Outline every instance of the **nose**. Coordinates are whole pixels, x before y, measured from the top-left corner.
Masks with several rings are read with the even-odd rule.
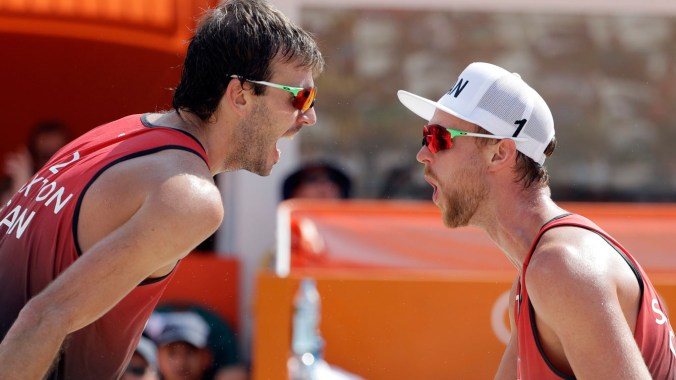
[[[314,106],[303,113],[301,112],[298,112],[299,121],[301,124],[310,126],[315,124],[317,121],[317,117]]]
[[[419,162],[423,164],[430,163],[432,159],[433,155],[429,149],[425,146],[421,146],[421,147],[416,155],[416,160]]]

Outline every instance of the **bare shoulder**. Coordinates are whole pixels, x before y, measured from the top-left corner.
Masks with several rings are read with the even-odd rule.
[[[566,373],[574,373],[579,378],[639,378],[638,373],[647,371],[633,337],[640,301],[640,291],[637,279],[629,265],[613,246],[596,233],[582,228],[572,227],[557,227],[546,232],[533,255],[525,276],[529,299],[533,309],[540,344],[552,365]]]
[[[159,217],[174,217],[178,219],[185,219],[191,223],[209,223],[213,222],[220,224],[223,212],[221,196],[208,169],[202,160],[188,152],[178,151],[166,151],[163,156],[157,157],[154,167],[158,174],[149,178],[147,197],[146,202],[151,205],[155,201],[160,208],[156,211]]]
[[[83,200],[78,229],[80,244],[84,252],[101,239],[142,211],[146,222],[150,226],[156,223],[165,225],[169,228],[187,229],[200,236],[204,234],[208,236],[220,225],[223,215],[221,196],[205,163],[200,157],[192,153],[180,150],[166,150],[157,153],[128,160],[118,164],[105,171],[91,186]]]
[[[615,266],[621,264],[619,255],[599,235],[584,229],[572,227],[559,227],[548,231],[544,234],[529,264],[526,280],[529,294],[534,303],[545,305],[561,302],[565,305],[575,304],[579,302],[584,303],[592,299],[596,299],[600,296],[608,296],[614,289],[612,271]],[[558,297],[550,297],[554,293]]]

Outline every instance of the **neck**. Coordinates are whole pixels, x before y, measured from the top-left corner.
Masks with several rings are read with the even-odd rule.
[[[550,195],[548,186],[525,191],[516,187],[513,192],[494,192],[498,194],[496,198],[487,203],[490,209],[486,209],[481,215],[485,215],[475,224],[486,231],[490,237],[517,269],[520,271],[534,240],[543,224],[554,217],[565,212],[552,201]]]
[[[183,130],[193,135],[199,139],[204,145],[203,137],[205,129],[205,123],[195,115],[189,112],[185,111],[173,111],[164,115],[168,120],[166,121],[172,122],[177,129]]]
[[[172,128],[184,131],[195,137],[201,144],[205,150],[212,166],[211,170],[214,175],[216,170],[213,166],[215,162],[211,156],[212,152],[207,134],[206,122],[204,122],[198,117],[190,112],[184,111],[177,112],[176,110],[172,110],[165,113],[156,113],[148,115],[148,120],[155,125]]]

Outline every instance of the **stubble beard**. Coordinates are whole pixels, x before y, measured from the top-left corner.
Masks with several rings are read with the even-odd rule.
[[[443,210],[443,219],[444,225],[450,228],[454,228],[468,226],[481,204],[487,198],[488,190],[488,186],[484,180],[485,176],[485,170],[477,165],[468,165],[461,172],[454,176],[453,182],[460,185],[453,190],[448,190],[443,192],[446,206]]]
[[[250,115],[241,121],[236,127],[236,132],[232,147],[233,151],[225,163],[227,167],[236,167],[253,173],[262,176],[268,176],[273,168],[268,163],[268,155],[272,145],[276,145],[276,137],[268,132],[272,125],[267,107],[261,103],[258,103]]]

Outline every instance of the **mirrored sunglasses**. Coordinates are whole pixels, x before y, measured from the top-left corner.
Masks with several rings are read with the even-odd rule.
[[[430,124],[423,126],[423,134],[422,145],[427,147],[433,154],[443,150],[451,149],[453,146],[453,138],[463,136],[482,138],[497,139],[512,139],[516,141],[525,141],[525,138],[517,138],[506,136],[501,136],[475,133],[450,129],[437,124]]]
[[[250,82],[280,89],[290,93],[293,95],[292,102],[292,106],[303,113],[305,112],[314,106],[317,91],[317,87],[307,87],[307,88],[287,86],[269,82],[253,80],[237,75],[230,75],[231,78],[241,79]]]

